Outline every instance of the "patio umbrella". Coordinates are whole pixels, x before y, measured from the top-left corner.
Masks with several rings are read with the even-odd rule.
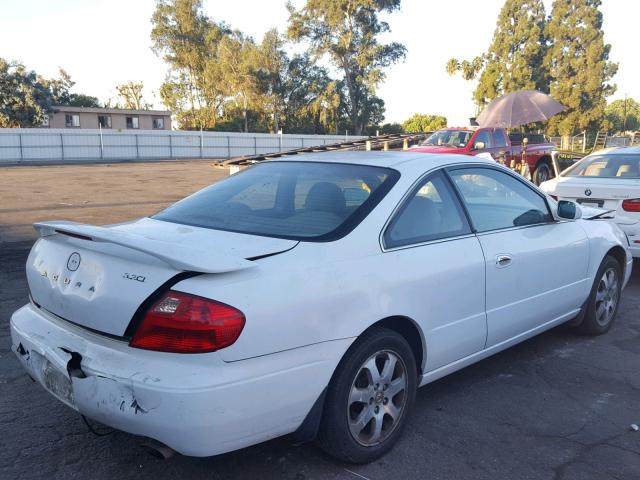
[[[477,121],[481,127],[496,127],[509,128],[531,123],[542,121],[546,121],[552,116],[563,111],[566,108],[548,95],[535,90],[524,90],[504,95],[491,101],[478,117]]]

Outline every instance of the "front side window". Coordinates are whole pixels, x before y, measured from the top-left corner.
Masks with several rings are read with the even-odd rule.
[[[384,242],[386,247],[391,248],[451,237],[471,233],[463,212],[444,175],[441,172],[431,176],[410,195],[389,225],[384,235]]]
[[[399,173],[391,169],[373,166],[311,162],[282,162],[268,161],[254,166],[214,184],[178,202],[152,217],[159,220],[220,230],[298,240],[329,241],[342,237],[358,225],[386,194],[399,177]]]
[[[490,132],[487,130],[480,130],[474,140],[473,148],[478,149],[491,148],[492,145],[490,136]]]
[[[104,128],[111,128],[112,125],[111,120],[111,116],[105,115],[99,115],[98,117],[98,121],[99,127]]]
[[[623,178],[640,179],[640,155],[619,154],[603,155],[595,155],[586,157],[561,174],[564,176],[573,177],[580,176],[591,177],[614,178],[618,177]]]
[[[65,126],[68,127],[79,127],[80,125],[80,120],[79,115],[71,114],[65,114]]]
[[[549,222],[553,220],[544,198],[521,181],[506,173],[498,170],[487,168],[464,168],[452,170],[450,174],[462,197],[472,222],[478,232],[483,232],[500,229],[525,226]]]
[[[139,118],[134,116],[130,116],[126,117],[126,128],[129,129],[138,129],[139,127]]]

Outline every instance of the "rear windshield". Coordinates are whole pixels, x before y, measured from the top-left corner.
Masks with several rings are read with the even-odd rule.
[[[328,241],[342,237],[358,225],[384,196],[399,178],[399,173],[392,169],[370,166],[313,162],[292,162],[266,161],[216,183],[176,203],[151,218],[160,220],[214,229],[297,240]]]
[[[440,130],[429,136],[422,144],[425,146],[440,146],[461,147],[465,147],[474,133],[473,131],[457,130]]]
[[[634,155],[612,154],[608,155],[604,154],[602,155],[595,155],[586,157],[561,174],[564,176],[573,177],[577,176],[610,178],[623,178],[640,179],[640,155]]]

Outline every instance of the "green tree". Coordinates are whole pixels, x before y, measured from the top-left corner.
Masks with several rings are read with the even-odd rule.
[[[602,14],[599,9],[601,0],[555,0],[545,30],[550,46],[545,58],[544,65],[551,78],[550,92],[553,97],[567,107],[566,111],[551,118],[548,124],[548,131],[552,134],[569,135],[584,129],[598,129],[604,118],[607,97],[615,92],[616,86],[608,83],[616,73],[618,65],[609,61],[610,45],[604,43],[602,27]]]
[[[291,59],[285,57],[276,95],[281,106],[280,127],[287,133],[337,133],[341,125],[341,109],[343,104],[342,87],[340,83],[330,78],[327,71],[315,63],[307,52],[293,56]]]
[[[447,120],[445,116],[420,114],[416,113],[411,117],[403,122],[402,125],[403,130],[408,133],[432,131],[447,127]]]
[[[368,126],[365,130],[365,134],[368,136],[384,135],[389,134],[400,134],[405,133],[404,129],[400,123],[395,122],[393,123],[386,123],[382,125],[372,125]]]
[[[69,95],[69,99],[66,105],[78,107],[92,107],[97,108],[102,107],[97,97],[92,96],[83,94],[77,94],[73,93]]]
[[[231,34],[230,29],[223,23],[216,23],[204,15],[201,0],[158,0],[151,19],[152,25],[151,39],[154,52],[165,60],[169,67],[169,71],[160,91],[160,96],[164,104],[176,113],[181,128],[214,128],[223,115],[223,105],[225,101],[225,94],[221,87],[221,71],[218,60],[219,45],[222,39]]]
[[[137,110],[142,110],[151,108],[151,105],[143,99],[143,92],[144,86],[142,82],[135,82],[129,81],[129,82],[115,86],[121,100],[123,108]]]
[[[281,118],[283,114],[284,100],[282,94],[285,71],[289,60],[284,48],[284,42],[276,28],[265,32],[262,42],[257,48],[256,73],[261,97],[258,102],[262,107],[263,115],[270,131],[277,132],[280,128]]]
[[[287,6],[289,15],[288,37],[296,41],[308,40],[313,56],[317,58],[327,55],[334,66],[342,72],[343,78],[342,84],[346,90],[344,109],[355,133],[359,135],[368,124],[377,122],[384,113],[384,102],[375,95],[376,88],[384,78],[384,68],[403,59],[406,53],[405,47],[398,43],[380,44],[379,35],[390,30],[388,23],[379,20],[378,14],[382,12],[391,13],[400,8],[400,0],[308,0],[303,8],[296,10],[290,2]]]
[[[609,129],[615,132],[635,131],[640,129],[640,102],[635,101],[634,99],[629,98],[624,100],[616,100],[607,105],[605,109],[605,115],[609,125]]]
[[[218,60],[220,69],[224,73],[221,77],[221,82],[227,97],[231,98],[235,110],[241,114],[243,132],[249,132],[249,112],[256,109],[260,95],[259,82],[257,71],[259,67],[260,55],[258,48],[251,38],[245,36],[238,31],[231,36],[227,36],[222,39],[219,46]]]
[[[45,116],[51,109],[51,92],[39,82],[36,73],[28,70],[21,64],[15,62],[11,63],[0,57],[0,127],[28,127],[42,124]]]
[[[10,62],[0,57],[0,127],[36,127],[42,125],[46,115],[54,111],[56,105],[65,105],[80,101],[84,102],[90,99],[97,101],[95,97],[79,94],[73,94],[68,91],[75,85],[70,76],[60,68],[60,76],[52,79],[47,79],[28,69],[22,64],[18,62]]]
[[[80,93],[71,93],[71,89],[75,86],[75,82],[71,78],[71,77],[64,69],[59,68],[59,77],[51,79],[46,79],[38,75],[38,80],[51,94],[51,102],[55,105],[66,105],[80,107],[100,107],[99,101],[96,97]]]
[[[470,61],[466,60],[462,61],[453,58],[448,61],[446,69],[450,76],[460,71],[464,79],[471,80],[479,76],[478,85],[473,94],[474,102],[480,107],[497,97],[514,91],[532,89],[548,92],[548,76],[543,64],[546,51],[545,26],[545,12],[542,0],[506,0],[500,12],[491,45],[485,54]]]

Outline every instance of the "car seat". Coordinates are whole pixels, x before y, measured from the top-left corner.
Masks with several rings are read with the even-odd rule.
[[[346,201],[342,189],[333,183],[327,182],[319,182],[312,186],[307,195],[305,202],[305,210],[310,211],[316,211],[332,213],[340,217],[344,217],[346,213]]]

